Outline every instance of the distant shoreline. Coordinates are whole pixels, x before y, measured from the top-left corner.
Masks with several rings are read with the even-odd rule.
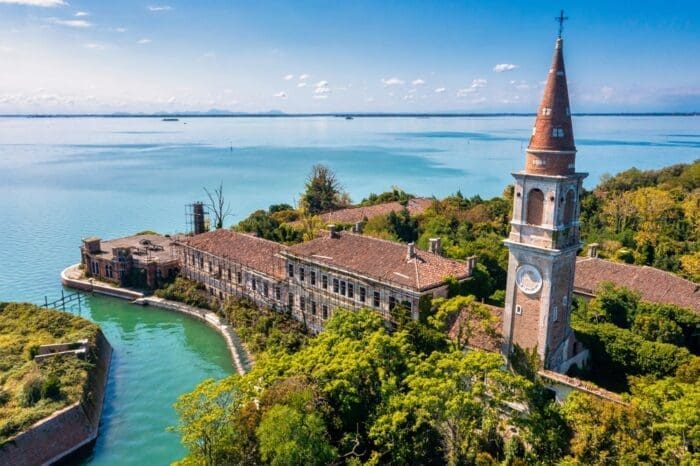
[[[343,113],[204,113],[184,113],[154,113],[150,114],[138,113],[98,114],[0,114],[0,118],[306,118],[310,117],[365,118],[453,118],[476,117],[482,118],[495,117],[534,117],[536,113],[357,113],[353,112]],[[597,116],[630,117],[669,117],[686,116],[695,117],[700,116],[700,112],[667,112],[593,113],[573,113],[574,117]]]

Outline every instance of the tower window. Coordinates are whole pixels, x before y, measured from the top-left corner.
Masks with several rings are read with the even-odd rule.
[[[564,132],[563,128],[558,128],[554,127],[556,128],[552,128],[552,136],[555,137],[559,138],[564,137]]]
[[[534,136],[536,133],[536,127],[533,127],[532,130],[532,135]]]
[[[544,199],[544,193],[539,189],[535,188],[528,193],[527,204],[527,215],[526,220],[528,224],[535,225],[541,225],[543,221]]]
[[[542,108],[542,115],[545,116],[549,116],[551,115],[551,111],[552,109],[547,107],[543,107],[545,108]]]
[[[555,305],[552,309],[552,321],[555,322],[558,320],[558,307],[556,306]]]
[[[515,310],[515,314],[518,315],[522,315],[522,309],[521,305],[516,305]]]
[[[563,220],[563,224],[566,226],[570,225],[573,221],[574,213],[575,209],[574,203],[575,205],[574,196],[575,198],[574,190],[572,189],[567,192],[565,203],[564,205]]]

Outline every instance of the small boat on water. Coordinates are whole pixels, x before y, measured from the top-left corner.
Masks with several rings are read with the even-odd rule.
[[[348,120],[352,120],[355,118],[349,115],[344,117],[346,118],[344,119]]]
[[[162,121],[167,122],[175,122],[180,120],[177,118],[162,118]]]

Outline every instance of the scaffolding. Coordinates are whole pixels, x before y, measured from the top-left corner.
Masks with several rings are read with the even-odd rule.
[[[186,229],[186,235],[194,235],[203,233],[209,230],[209,214],[204,203],[200,201],[185,205]]]

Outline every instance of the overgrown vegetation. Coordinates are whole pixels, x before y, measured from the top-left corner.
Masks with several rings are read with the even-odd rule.
[[[63,312],[49,310],[29,304],[0,303],[0,445],[37,421],[68,405],[77,401],[81,398],[91,364],[72,355],[52,357],[39,364],[33,358],[40,345],[77,341],[86,338],[94,344],[98,327],[86,320]]]
[[[190,452],[180,464],[469,464],[692,464],[700,459],[700,387],[698,380],[700,365],[688,366],[676,376],[657,380],[650,377],[633,379],[631,395],[627,395],[627,404],[612,403],[583,394],[573,394],[564,405],[555,404],[532,370],[524,375],[504,371],[502,358],[497,354],[473,350],[465,353],[460,345],[447,345],[441,332],[443,344],[431,346],[427,338],[416,338],[422,333],[431,335],[446,324],[454,309],[473,306],[473,298],[460,297],[435,302],[425,319],[429,324],[411,321],[389,332],[377,312],[336,310],[322,332],[294,350],[279,351],[280,345],[268,345],[268,351],[259,354],[253,370],[244,376],[232,376],[220,381],[208,380],[181,398],[176,405],[181,421],[176,428]],[[528,416],[505,409],[506,402],[527,406]]]
[[[700,365],[700,359],[697,355],[700,350],[698,331],[700,327],[700,316],[691,310],[668,304],[658,304],[641,301],[639,295],[630,290],[604,282],[597,291],[597,297],[588,303],[577,301],[577,308],[572,315],[571,324],[577,336],[591,352],[593,370],[579,374],[605,386],[619,390],[625,390],[632,376],[650,376],[658,378],[674,375],[681,367],[689,365]]]
[[[255,303],[245,299],[231,299],[226,301],[220,313],[229,321],[236,330],[236,332],[246,345],[247,349],[257,355],[265,351],[291,353],[299,350],[305,343],[307,339],[306,329],[303,324],[294,319],[290,315],[265,308],[258,307]]]
[[[675,165],[658,170],[643,171],[633,168],[613,176],[604,176],[598,187],[581,197],[581,237],[588,243],[596,242],[601,244],[600,253],[602,257],[625,262],[651,266],[677,273],[696,282],[700,281],[700,160],[690,164]]]
[[[173,282],[155,291],[155,295],[161,298],[168,299],[184,303],[191,306],[214,310],[218,308],[218,301],[207,293],[204,285],[198,283],[194,281],[181,277],[177,277]]]

